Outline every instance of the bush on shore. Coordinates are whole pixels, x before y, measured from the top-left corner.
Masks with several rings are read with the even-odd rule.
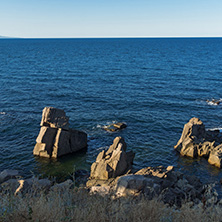
[[[88,221],[92,222],[109,221],[134,221],[138,222],[147,221],[161,221],[163,222],[178,221],[188,222],[193,221],[221,221],[222,215],[219,204],[211,207],[205,207],[203,203],[196,206],[190,207],[189,203],[184,204],[181,208],[177,209],[173,207],[169,207],[156,199],[152,200],[148,200],[144,197],[124,198],[114,199],[110,196],[90,195],[86,189],[82,188],[74,188],[74,189],[58,192],[52,191],[47,194],[41,193],[37,195],[26,194],[15,196],[9,193],[1,194],[0,205],[0,222],[19,222],[28,221],[49,222],[62,221],[66,222],[73,221]]]

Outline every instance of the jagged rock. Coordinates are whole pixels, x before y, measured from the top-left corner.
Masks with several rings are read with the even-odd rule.
[[[166,178],[169,172],[173,170],[173,166],[168,166],[165,170],[165,167],[161,166],[157,166],[159,167],[150,167],[144,168],[136,172],[135,175],[148,175],[157,177],[162,178]]]
[[[107,180],[107,179],[116,177],[122,175],[131,169],[132,164],[134,156],[135,155],[131,152],[127,154],[126,149],[126,144],[123,138],[119,137],[116,137],[113,142],[113,143],[106,152],[104,151],[100,152],[98,156],[97,157],[96,162],[93,163],[91,167],[91,173],[90,175],[91,179]]]
[[[83,132],[69,128],[68,127],[69,123],[68,122],[68,118],[63,110],[58,109],[51,107],[45,107],[43,110],[42,120],[40,125],[42,125],[38,136],[36,140],[36,144],[32,153],[41,157],[51,158],[55,158],[71,153],[75,152],[87,147],[87,134]]]
[[[211,165],[215,165],[217,167],[221,168],[222,166],[222,144],[220,144],[220,145],[214,148],[211,152],[209,156],[208,161]]]
[[[130,193],[131,194],[139,193],[144,187],[145,185],[145,177],[140,175],[126,175],[128,176],[123,176],[118,179],[117,183],[115,188],[116,194],[118,197],[123,196],[125,196]]]
[[[6,170],[3,170],[0,174],[0,184],[10,179],[15,179],[18,175],[19,177],[19,172],[16,170],[4,169]]]
[[[57,129],[56,128],[52,128],[44,126],[42,126],[40,130],[39,134],[36,140],[37,143],[34,148],[33,153],[35,155],[43,156],[48,157],[50,157],[52,154],[54,139],[57,133]]]
[[[203,142],[203,138],[205,138],[206,132],[205,127],[201,120],[198,120],[200,119],[193,117],[195,118],[190,119],[190,120],[186,125],[185,123],[184,128],[181,137],[178,142],[176,146],[173,147],[182,155],[185,156],[193,157],[191,158],[197,157],[198,153],[199,145],[199,143]]]
[[[222,167],[221,162],[222,164],[222,133],[218,130],[210,130],[206,131],[205,128],[204,124],[197,118],[193,118],[186,124],[185,124],[181,137],[176,146],[174,147],[181,155],[185,156],[194,157],[192,158],[199,156],[207,158],[209,163],[216,166],[220,168]]]
[[[64,111],[64,110],[56,108],[50,107],[45,107],[42,112],[42,119],[40,125],[41,126],[48,126],[52,128],[58,128],[69,129],[69,117],[67,117]]]
[[[212,142],[207,141],[205,142],[204,143],[199,145],[198,150],[198,156],[208,157],[210,154],[210,153],[214,147],[215,142],[214,141]]]

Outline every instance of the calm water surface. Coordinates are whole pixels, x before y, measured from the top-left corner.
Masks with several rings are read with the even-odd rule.
[[[194,160],[179,156],[173,148],[180,137],[184,124],[192,117],[199,117],[205,124],[206,128],[222,128],[222,105],[216,106],[208,105],[205,100],[214,98],[218,99],[222,98],[221,92],[222,84],[222,38],[192,38],[188,39],[167,38],[163,39],[20,39],[0,40],[0,151],[0,170],[7,168],[22,170],[27,177],[33,174],[54,176],[59,175],[66,175],[77,169],[88,169],[100,151],[110,145],[116,136],[124,136],[129,148],[136,152],[134,168],[162,165],[166,166],[173,165],[176,169],[190,175],[196,175],[204,182],[212,182],[217,181],[222,177],[221,170],[209,165],[205,159],[198,159]],[[40,127],[41,113],[44,106],[51,106],[64,109],[70,118],[70,127],[85,131],[88,135],[88,151],[64,157],[56,161],[51,161],[33,157],[32,152]],[[116,133],[105,132],[101,127],[114,121],[124,121],[129,125],[126,129]],[[216,188],[221,189],[218,184]]]

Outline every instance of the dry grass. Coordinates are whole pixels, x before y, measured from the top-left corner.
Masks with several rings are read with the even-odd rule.
[[[114,200],[108,196],[104,197],[97,195],[90,195],[85,189],[75,188],[75,189],[62,192],[50,192],[47,194],[42,193],[37,196],[32,197],[28,194],[24,196],[15,196],[8,194],[2,195],[0,201],[0,222],[20,222],[27,221],[50,222],[62,221],[66,222],[73,221],[89,222],[112,221],[137,221],[135,222],[150,221],[154,222],[159,221],[163,222],[180,221],[186,222],[195,221],[221,221],[222,217],[222,213],[220,210],[220,206],[215,206],[211,208],[203,209],[202,205],[190,208],[189,204],[183,205],[181,209],[169,208],[161,202],[154,200],[149,201],[144,198],[123,198]]]

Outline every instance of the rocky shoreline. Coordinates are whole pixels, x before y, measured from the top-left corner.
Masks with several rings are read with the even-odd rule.
[[[199,179],[194,176],[184,175],[183,173],[175,171],[174,166],[162,167],[164,166],[153,167],[149,166],[145,168],[135,171],[132,167],[135,154],[133,151],[128,151],[126,141],[121,137],[117,137],[113,140],[113,144],[109,146],[108,150],[102,150],[98,155],[94,163],[92,163],[90,172],[76,171],[72,179],[68,179],[60,184],[46,178],[40,179],[35,177],[26,179],[22,178],[21,173],[16,170],[11,170],[7,169],[0,172],[0,193],[3,194],[9,193],[16,196],[20,195],[22,196],[26,194],[37,195],[40,193],[57,192],[71,190],[76,186],[76,182],[91,195],[98,194],[102,196],[109,196],[113,199],[117,199],[123,197],[142,197],[151,200],[155,198],[167,205],[172,206],[181,207],[183,203],[191,203],[192,206],[196,205],[209,206],[220,203],[222,205],[222,200],[219,199],[213,184],[202,184]],[[69,128],[68,119],[63,110],[56,109],[52,107],[46,107],[43,111],[40,132],[36,140],[37,143],[32,154],[45,158],[55,158],[81,149],[87,145],[87,135],[83,132],[74,130]],[[192,118],[184,127],[181,137],[174,148],[183,156],[195,158],[199,156],[207,158],[209,163],[221,168],[222,148],[222,134],[218,131],[207,131],[203,123],[197,118]]]
[[[183,203],[190,203],[193,205],[211,206],[215,204],[222,203],[212,184],[202,184],[199,179],[193,176],[189,176],[175,171],[173,166],[163,167],[164,166],[152,167],[147,167],[135,172],[133,171],[132,166],[134,155],[133,151],[127,151],[127,145],[123,138],[117,136],[107,151],[104,150],[98,154],[96,160],[91,166],[91,170],[90,175],[78,173],[74,176],[73,180],[69,179],[61,183],[57,183],[48,179],[40,179],[36,178],[22,179],[21,176],[17,170],[5,170],[0,173],[0,194],[10,193],[14,195],[24,195],[28,193],[32,195],[37,195],[42,192],[46,193],[51,192],[61,192],[65,190],[72,190],[75,186],[75,182],[79,181],[81,187],[88,191],[89,195],[98,194],[102,196],[109,196],[114,199],[117,199],[123,197],[143,197],[149,200],[156,198],[169,206],[181,207]]]

